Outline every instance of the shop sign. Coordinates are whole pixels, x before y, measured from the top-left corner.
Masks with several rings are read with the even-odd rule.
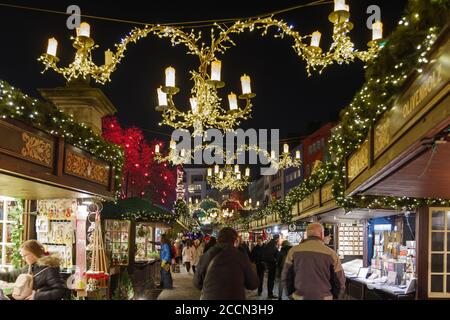
[[[110,169],[108,165],[99,161],[89,158],[80,153],[76,153],[72,150],[66,147],[65,170],[66,173],[72,175],[104,185],[108,186],[109,177],[109,173]]]
[[[4,139],[0,139],[0,152],[2,152],[17,157],[43,165],[51,168],[53,165],[54,143],[51,139],[44,138],[43,135],[38,135],[22,129],[4,121],[0,121],[0,136],[4,137]]]
[[[374,154],[375,158],[379,156],[393,140],[394,136],[425,106],[450,80],[450,70],[449,66],[450,54],[450,40],[448,40],[445,45],[438,49],[438,57],[430,58],[431,63],[427,66],[427,70],[419,77],[412,84],[396,101],[393,108],[381,119],[374,129]]]
[[[368,167],[369,153],[369,146],[367,138],[356,152],[355,152],[348,158],[347,165],[347,177],[349,182],[353,181],[362,171]]]

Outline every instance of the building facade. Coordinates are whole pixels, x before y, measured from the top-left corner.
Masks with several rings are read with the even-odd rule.
[[[304,167],[302,162],[302,165],[298,168],[288,168],[284,170],[284,197],[288,194],[291,189],[299,185],[303,179],[304,173],[303,175],[303,171]],[[301,144],[291,150],[291,157],[294,158],[295,156],[296,151],[300,151],[300,157],[303,162],[304,157],[304,153],[303,151],[302,144]]]
[[[304,170],[303,173],[304,177],[308,177],[312,173],[314,168],[318,161],[322,162],[326,162],[328,159],[328,141],[335,124],[330,121],[322,126],[317,130],[311,134],[306,137],[302,142],[303,150],[303,158],[302,156]]]

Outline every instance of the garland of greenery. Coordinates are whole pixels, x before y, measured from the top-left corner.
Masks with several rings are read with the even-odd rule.
[[[15,119],[42,130],[52,135],[63,138],[69,143],[92,154],[100,159],[112,164],[115,170],[115,182],[116,190],[120,190],[121,178],[121,174],[124,161],[124,153],[121,147],[107,142],[97,135],[93,130],[82,123],[77,123],[72,116],[66,114],[57,108],[54,104],[37,100],[30,97],[19,90],[9,85],[6,81],[0,80],[0,119]]]
[[[12,264],[15,269],[19,269],[22,265],[22,261],[23,259],[20,252],[20,247],[22,243],[22,235],[24,228],[23,224],[21,222],[21,217],[23,213],[23,207],[22,200],[17,199],[14,207],[9,211],[9,215],[12,219],[13,222],[11,234],[11,241],[13,245]]]
[[[180,217],[188,217],[189,215],[189,209],[185,201],[181,199],[177,199],[174,204],[174,208],[173,210],[175,214],[175,216]]]
[[[402,92],[404,83],[417,72],[422,72],[422,66],[429,62],[426,58],[438,34],[448,22],[450,6],[450,0],[410,0],[405,16],[399,21],[399,26],[387,39],[386,44],[375,59],[366,65],[366,83],[350,104],[341,113],[340,124],[333,133],[329,141],[329,148],[330,154],[334,155],[333,160],[321,165],[318,170],[296,187],[291,190],[284,200],[279,200],[250,216],[240,218],[237,222],[248,229],[249,222],[274,213],[279,213],[282,223],[290,223],[292,219],[291,207],[319,188],[328,181],[333,180],[333,194],[337,205],[348,211],[354,208],[382,208],[400,210],[412,210],[421,206],[450,206],[450,200],[440,199],[421,199],[406,197],[355,196],[349,197],[344,195],[345,189],[346,156],[352,153],[362,144],[368,133],[370,128],[384,113],[393,102],[397,95]]]

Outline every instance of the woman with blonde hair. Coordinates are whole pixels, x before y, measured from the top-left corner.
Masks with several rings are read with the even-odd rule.
[[[22,256],[28,266],[20,270],[4,273],[0,273],[0,280],[11,282],[14,282],[19,275],[25,273],[30,273],[33,277],[33,293],[25,300],[58,300],[63,298],[66,293],[66,289],[63,278],[60,273],[60,259],[55,256],[51,256],[37,240],[28,240],[21,245],[20,250]]]

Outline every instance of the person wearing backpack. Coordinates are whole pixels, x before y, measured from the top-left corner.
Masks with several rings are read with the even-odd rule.
[[[28,266],[20,270],[4,273],[0,273],[0,279],[9,282],[16,282],[13,292],[13,298],[17,300],[60,300],[68,293],[63,279],[60,273],[60,260],[55,256],[49,255],[45,250],[42,244],[35,240],[28,240],[21,245],[20,250],[22,256]]]
[[[237,233],[233,228],[225,227],[219,231],[216,245],[208,250],[200,259],[193,281],[194,286],[202,291],[201,296],[201,300],[246,300],[245,290],[254,290],[258,288],[259,281],[257,275],[253,270],[248,256],[237,249],[239,242]]]

